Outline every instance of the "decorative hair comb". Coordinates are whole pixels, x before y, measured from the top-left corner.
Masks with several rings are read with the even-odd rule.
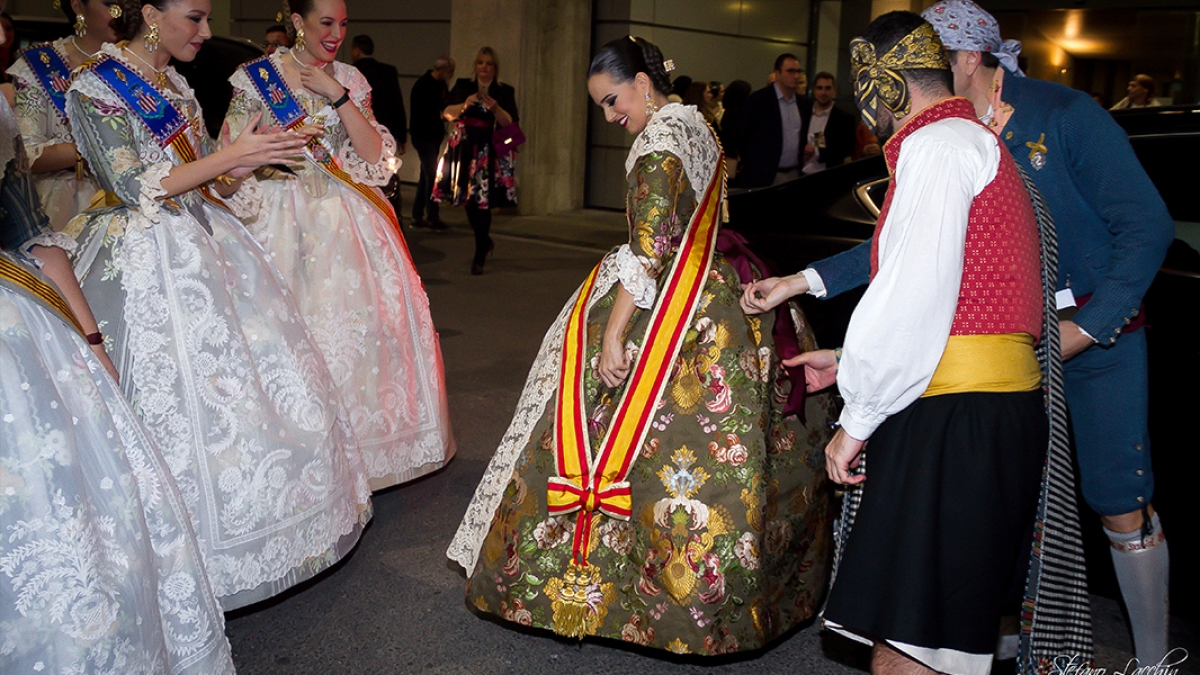
[[[668,59],[663,62],[664,71],[668,73],[673,71],[675,69],[675,65],[674,60]]]

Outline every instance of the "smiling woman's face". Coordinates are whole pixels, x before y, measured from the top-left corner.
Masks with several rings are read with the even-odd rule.
[[[309,54],[322,63],[329,63],[335,60],[337,52],[346,36],[348,25],[347,9],[344,0],[316,0],[307,15],[302,17],[298,14],[292,14],[293,24],[297,30],[304,30],[306,49]]]
[[[633,81],[623,83],[617,82],[607,73],[599,73],[589,78],[588,83],[589,93],[595,103],[601,107],[608,122],[619,124],[631,134],[638,134],[644,129],[649,119],[646,113],[646,95],[649,90],[649,79],[640,72]]]

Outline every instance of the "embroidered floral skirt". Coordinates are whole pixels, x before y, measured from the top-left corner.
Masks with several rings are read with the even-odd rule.
[[[631,469],[632,515],[628,522],[599,515],[593,522],[586,567],[571,566],[577,515],[547,517],[546,480],[556,474],[553,438],[555,402],[552,396],[514,470],[467,587],[467,601],[476,608],[524,625],[570,633],[567,623],[583,617],[583,633],[684,653],[716,655],[760,647],[815,613],[826,589],[831,552],[830,495],[823,454],[834,409],[829,394],[807,397],[804,422],[780,413],[790,389],[770,334],[775,315],[746,316],[737,303],[741,292],[734,269],[718,253],[648,438]],[[597,374],[602,335],[617,292],[615,284],[588,315],[588,367],[584,377],[590,436],[602,438],[622,390],[604,387]],[[636,344],[644,334],[651,312],[636,310],[627,339]],[[815,340],[802,315],[798,315],[800,349],[816,349]]]
[[[459,206],[464,205],[480,209],[514,207],[517,203],[514,154],[510,153],[503,156],[497,156],[491,141],[492,130],[488,128],[467,127],[460,123],[454,127],[447,142],[446,150],[438,164],[437,176],[432,196],[435,201]]]

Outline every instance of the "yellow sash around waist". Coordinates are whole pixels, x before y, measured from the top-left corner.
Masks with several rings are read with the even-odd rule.
[[[1034,337],[1026,333],[982,335],[952,335],[923,397],[970,392],[991,392],[996,393],[1033,391],[1041,386],[1042,378],[1034,349]]]

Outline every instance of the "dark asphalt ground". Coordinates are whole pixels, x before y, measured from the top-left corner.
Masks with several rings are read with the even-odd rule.
[[[867,666],[863,649],[809,625],[765,650],[722,661],[684,660],[659,651],[636,651],[616,642],[563,640],[541,631],[520,631],[471,613],[463,599],[464,573],[444,553],[476,484],[507,425],[541,338],[569,296],[606,249],[624,241],[621,215],[595,212],[543,218],[498,216],[493,229],[497,249],[482,277],[468,275],[473,241],[460,209],[443,209],[443,218],[455,227],[444,233],[409,230],[408,243],[428,293],[443,352],[452,421],[459,453],[442,472],[375,495],[375,517],[354,552],[334,569],[278,598],[228,615],[227,631],[240,675],[293,674],[392,674],[425,673],[485,675],[710,673],[723,675],[828,674],[863,673]],[[1117,602],[1095,596],[1098,663],[1110,675],[1132,675],[1130,641]],[[1195,625],[1173,622],[1173,643],[1195,655],[1183,663],[1181,672],[1200,673],[1200,634]]]

